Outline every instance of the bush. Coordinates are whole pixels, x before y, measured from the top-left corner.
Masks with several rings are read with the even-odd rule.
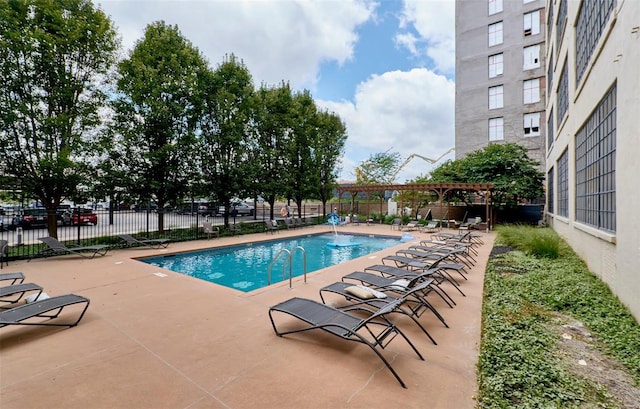
[[[553,259],[559,257],[562,241],[552,229],[520,225],[503,225],[496,228],[500,235],[500,243],[504,245],[509,246],[535,256],[549,258]]]

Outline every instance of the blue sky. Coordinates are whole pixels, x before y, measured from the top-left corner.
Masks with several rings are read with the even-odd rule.
[[[277,84],[284,80],[289,82],[294,89],[311,91],[319,107],[335,112],[346,123],[348,136],[340,172],[341,180],[353,180],[355,167],[362,161],[379,152],[398,152],[403,160],[413,153],[436,159],[454,146],[454,0],[119,0],[94,0],[111,18],[122,37],[125,53],[141,38],[147,24],[160,20],[177,25],[184,36],[197,47],[214,67],[221,62],[225,54],[233,53],[244,61],[253,76],[255,83]],[[397,183],[428,173],[434,166],[415,158],[398,174]],[[452,152],[442,160],[454,158]]]

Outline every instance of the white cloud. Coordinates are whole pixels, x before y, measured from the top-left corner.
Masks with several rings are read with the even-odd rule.
[[[334,61],[341,65],[352,57],[354,46],[358,39],[356,33],[357,26],[372,18],[375,4],[369,1],[318,1],[200,0],[130,1],[102,0],[100,6],[114,21],[123,39],[123,46],[128,50],[142,37],[146,26],[154,21],[163,20],[168,24],[178,26],[184,36],[192,42],[206,57],[212,66],[219,64],[225,55],[233,53],[246,64],[256,83],[277,84],[286,80],[296,89],[310,89],[313,93],[320,65],[326,61]]]
[[[455,66],[455,0],[404,0],[404,7],[401,20],[401,28],[406,30],[410,28],[416,31],[418,35],[409,37],[407,33],[401,32],[396,37],[396,43],[407,46],[408,50],[418,56],[425,55],[431,58],[439,72],[452,73]]]
[[[345,101],[340,102],[318,101],[318,105],[337,113],[346,123],[349,137],[346,146],[346,155],[351,161],[344,163],[342,178],[353,179],[353,168],[372,154],[389,151],[400,153],[403,159],[412,154],[416,154],[435,159],[454,146],[454,83],[446,78],[426,69],[417,68],[407,72],[396,71],[370,77],[367,81],[359,84],[354,98],[355,102]],[[413,159],[395,181],[400,182],[426,174],[434,167],[421,159]]]

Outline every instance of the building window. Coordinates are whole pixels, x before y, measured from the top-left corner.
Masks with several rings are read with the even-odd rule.
[[[536,11],[524,14],[524,18],[523,22],[524,36],[536,35],[540,33],[540,11],[536,9]]]
[[[568,96],[568,73],[567,62],[565,61],[558,83],[557,94],[557,100],[556,104],[557,108],[558,122],[559,126],[561,124],[568,110],[569,99]]]
[[[554,9],[553,4],[549,4],[551,5],[547,8],[547,37],[547,41],[550,45],[551,43],[551,38],[550,38],[552,31],[554,20]]]
[[[539,44],[535,45],[529,46],[523,49],[523,55],[524,59],[523,64],[523,69],[528,70],[540,67],[540,45]]]
[[[616,156],[616,86],[614,85],[607,93],[576,134],[575,160],[576,174],[576,220],[599,229],[610,232],[616,232],[616,191],[615,178]]]
[[[547,90],[551,90],[552,88],[553,74],[554,71],[553,66],[553,52],[550,53],[550,58],[548,67],[547,72]],[[550,93],[546,94],[549,95],[549,94]]]
[[[489,78],[493,78],[498,76],[503,75],[503,53],[493,55],[489,56],[488,63]]]
[[[491,15],[498,13],[503,11],[503,0],[488,0],[488,14]]]
[[[489,141],[493,141],[504,140],[504,128],[503,117],[493,118],[489,119],[488,125],[489,129]]]
[[[523,96],[524,96],[523,100],[524,104],[536,103],[540,101],[540,78],[529,80],[525,80],[523,83]]]
[[[558,7],[558,17],[556,23],[556,49],[558,52],[561,48],[561,44],[566,23],[567,17],[567,0],[560,0],[560,3]]]
[[[503,43],[503,22],[498,22],[488,26],[488,43],[489,47],[501,44]]]
[[[501,84],[500,86],[489,87],[489,109],[494,109],[503,108],[504,104],[503,97],[504,92],[504,88]]]
[[[576,73],[577,83],[579,83],[588,65],[590,59],[593,53],[612,12],[616,5],[616,0],[601,0],[599,1],[583,1],[578,16],[576,27]]]
[[[540,136],[540,112],[535,112],[537,113],[532,113],[524,114],[524,136],[527,137]]]
[[[554,140],[555,139],[554,135],[554,121],[553,110],[550,110],[547,122],[547,148],[549,152],[553,146]]]
[[[565,150],[558,160],[557,165],[557,176],[558,180],[557,185],[557,214],[564,217],[568,217],[569,205],[569,186],[568,163],[568,150]]]
[[[547,177],[547,212],[553,214],[554,212],[554,171],[552,167],[548,172]]]

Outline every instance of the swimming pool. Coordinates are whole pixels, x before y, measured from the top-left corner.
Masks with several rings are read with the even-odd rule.
[[[285,249],[291,252],[293,277],[304,274],[304,256],[306,255],[307,273],[337,264],[397,245],[401,242],[399,238],[385,236],[320,234],[254,243],[228,247],[138,259],[149,264],[245,292],[249,292],[268,285],[268,266],[280,251],[284,253],[271,267],[271,284],[288,279],[289,267]],[[303,248],[304,252],[294,249],[298,246]],[[286,274],[283,278],[283,265]]]

